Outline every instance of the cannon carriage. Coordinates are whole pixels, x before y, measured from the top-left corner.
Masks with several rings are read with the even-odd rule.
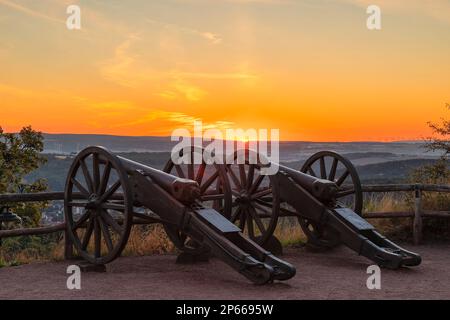
[[[358,174],[352,163],[340,154],[330,151],[321,151],[308,158],[298,171],[280,164],[270,163],[256,152],[248,149],[236,151],[222,166],[228,179],[222,178],[223,174],[216,176],[219,190],[215,194],[215,199],[220,203],[229,203],[231,198],[231,206],[222,206],[217,209],[228,219],[235,224],[250,238],[262,246],[273,252],[280,253],[281,245],[274,234],[281,218],[296,219],[307,238],[307,245],[316,248],[330,248],[343,244],[381,266],[394,269],[404,266],[415,266],[421,264],[421,256],[404,249],[384,237],[369,223],[361,217],[363,202],[362,188]],[[271,165],[277,166],[278,172],[272,175],[265,175],[262,169]],[[178,174],[184,172],[181,168],[173,166],[165,166]]]

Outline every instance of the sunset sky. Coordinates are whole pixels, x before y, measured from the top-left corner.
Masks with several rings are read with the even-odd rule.
[[[7,131],[15,131],[28,124],[41,131],[52,133],[96,133],[122,135],[170,135],[175,128],[191,128],[193,120],[201,120],[206,127],[229,128],[256,128],[279,129],[282,140],[342,141],[419,139],[428,135],[427,121],[438,121],[445,113],[445,104],[450,102],[450,0],[142,0],[39,0],[0,0],[0,125]],[[382,12],[382,31],[369,31],[366,26],[368,4],[380,5]],[[82,30],[67,30],[66,25],[66,7],[77,3],[81,8]]]

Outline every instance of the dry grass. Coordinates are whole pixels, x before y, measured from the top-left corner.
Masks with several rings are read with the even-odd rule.
[[[391,193],[383,193],[379,194],[372,194],[364,200],[364,205],[363,212],[413,212],[413,207],[409,195],[405,193],[399,193],[395,194]],[[387,218],[385,219],[369,219],[369,222],[375,226],[382,234],[391,238],[403,240],[410,240],[412,233],[412,218]]]
[[[274,235],[280,241],[283,246],[287,246],[301,244],[306,243],[306,237],[302,231],[299,223],[296,217],[284,217],[283,218],[279,218],[277,226],[275,230]]]
[[[7,245],[0,247],[0,267],[8,266],[12,266],[31,263],[32,262],[40,262],[53,260],[62,260],[64,256],[64,240],[55,240],[55,242],[51,244],[43,246],[39,248],[35,244],[29,248],[20,249],[16,250]]]
[[[164,230],[163,226],[158,224],[159,225],[141,226],[133,226],[127,245],[123,252],[123,255],[136,255],[140,256],[145,255],[158,254],[173,253],[177,250],[170,240]]]
[[[123,255],[145,255],[171,253],[176,251],[174,246],[167,236],[161,225],[150,225],[148,226],[133,226],[127,245],[122,254]],[[38,250],[35,247],[15,250],[13,246],[7,245],[0,247],[0,267],[7,266],[12,266],[31,263],[31,262],[50,261],[59,261],[64,259],[64,239],[60,237],[51,244]]]

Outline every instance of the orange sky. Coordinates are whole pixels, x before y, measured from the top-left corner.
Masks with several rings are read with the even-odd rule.
[[[358,0],[135,0],[126,1],[0,0],[0,124],[6,131],[15,131],[28,124],[41,131],[55,133],[98,133],[124,135],[170,135],[175,128],[191,128],[194,120],[201,120],[207,127],[228,128],[256,128],[279,129],[282,140],[350,141],[419,139],[428,135],[427,121],[438,121],[445,113],[445,103],[450,102],[450,2],[446,0],[423,1],[419,0],[376,1],[382,10],[382,31],[369,31],[366,27],[366,7],[374,1]],[[67,4],[80,4],[82,16],[82,31],[69,31],[65,25]]]

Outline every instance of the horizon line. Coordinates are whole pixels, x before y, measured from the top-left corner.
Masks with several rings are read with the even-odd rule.
[[[331,141],[333,140],[283,140],[279,139],[279,142],[316,143],[405,143],[412,142],[414,143],[425,142],[425,139],[403,139],[383,140],[340,140],[342,141],[337,140]],[[172,136],[164,135],[119,135],[113,134],[91,133],[56,133],[40,132],[44,135],[61,135],[84,136],[97,136],[114,137],[137,138],[166,138],[170,139]],[[221,139],[225,141],[227,139]]]

